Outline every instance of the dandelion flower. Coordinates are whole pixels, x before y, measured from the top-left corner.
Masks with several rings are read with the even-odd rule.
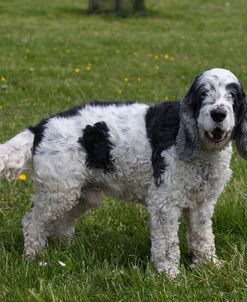
[[[139,82],[143,81],[142,80],[142,79],[139,75],[137,78],[138,83]]]
[[[123,81],[127,83],[129,80],[129,79],[126,75],[123,79]]]
[[[165,59],[163,60],[169,61],[173,61],[176,59],[174,57],[168,54],[165,54],[163,58]]]
[[[123,93],[121,89],[117,89],[117,93],[120,95]]]
[[[0,110],[4,109],[3,108],[2,104],[1,106],[0,104]]]
[[[159,60],[159,55],[155,55],[154,58],[155,60]]]
[[[91,71],[92,69],[92,65],[91,64],[87,64],[85,67],[85,71]]]
[[[2,76],[0,78],[1,81],[6,81],[6,77]]]
[[[164,56],[164,60],[170,60],[170,55],[169,54],[165,54]]]
[[[80,71],[81,71],[79,67],[76,67],[74,70],[75,73],[80,73]]]
[[[20,174],[22,175],[19,175],[18,179],[21,181],[26,181],[27,177],[25,174]]]
[[[155,69],[157,70],[161,68],[160,67],[159,65],[155,65]]]

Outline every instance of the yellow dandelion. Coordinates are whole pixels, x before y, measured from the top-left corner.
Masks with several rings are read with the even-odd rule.
[[[169,97],[167,96],[165,96],[165,100],[168,101],[169,99]]]
[[[142,80],[142,79],[139,75],[137,78],[138,83],[139,82],[143,81]]]
[[[123,81],[127,83],[128,81],[129,83],[129,79],[126,75],[123,79]]]
[[[155,60],[159,60],[160,56],[159,58],[159,55],[155,55],[154,58]]]
[[[74,70],[75,73],[80,73],[81,69],[78,67],[77,66]]]
[[[160,67],[159,65],[155,65],[155,69],[157,70],[161,68]]]
[[[170,55],[169,54],[165,54],[164,56],[164,60],[170,60]]]
[[[91,64],[87,64],[85,67],[85,71],[91,71],[92,69],[92,65]]]
[[[0,104],[0,110],[4,109],[3,108],[2,104],[1,106]]]
[[[26,181],[27,177],[25,174],[20,174],[22,175],[19,175],[18,179],[21,181]]]
[[[117,93],[120,95],[124,92],[120,89],[117,89]]]
[[[6,77],[2,76],[0,78],[1,81],[6,81]]]

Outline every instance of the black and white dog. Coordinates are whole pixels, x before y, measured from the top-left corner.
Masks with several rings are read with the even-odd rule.
[[[100,206],[102,202],[102,191],[115,198],[144,203],[150,215],[150,223],[152,258],[158,271],[163,271],[173,278],[178,275],[180,257],[178,231],[180,214],[184,212],[188,230],[188,245],[194,255],[194,263],[211,260],[217,263],[211,218],[217,201],[231,175],[230,164],[232,149],[230,141],[235,138],[239,152],[245,159],[247,155],[247,117],[245,93],[239,80],[228,70],[216,68],[205,72],[196,78],[184,99],[180,102],[167,102],[152,106],[138,103],[117,104],[93,103],[54,115],[34,127],[30,127],[0,146],[0,172],[2,177],[15,178],[28,167],[28,163],[32,160],[34,190],[32,211],[23,219],[23,229],[25,240],[25,254],[32,258],[45,247],[48,236],[56,236],[60,238],[72,238],[76,222],[89,209]]]

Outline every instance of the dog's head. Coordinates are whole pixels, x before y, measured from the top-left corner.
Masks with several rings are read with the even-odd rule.
[[[177,151],[181,160],[188,161],[192,160],[198,153],[200,148],[211,150],[223,149],[229,142],[235,136],[239,153],[244,157],[247,157],[247,124],[246,101],[243,86],[236,76],[229,71],[224,69],[214,68],[203,73],[196,78],[184,99],[182,100],[180,110],[180,126],[177,138]]]

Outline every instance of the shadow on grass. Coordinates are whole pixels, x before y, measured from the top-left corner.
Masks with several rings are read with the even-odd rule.
[[[97,227],[92,228],[86,225],[81,231],[77,233],[69,250],[76,255],[81,249],[85,261],[92,259],[99,265],[106,262],[118,267],[120,266],[124,267],[137,265],[145,270],[148,264],[148,259],[150,259],[150,240],[145,235],[140,237],[132,232],[128,232],[124,233],[117,230],[112,230],[101,229]],[[68,247],[64,244],[62,248],[67,249]]]
[[[131,267],[138,266],[141,270],[145,271],[150,264],[151,254],[151,247],[150,234],[144,230],[134,229],[130,226],[123,231],[119,231],[117,221],[113,222],[114,226],[107,229],[102,225],[95,224],[91,225],[82,223],[80,230],[77,231],[70,247],[66,242],[58,242],[54,240],[50,241],[49,249],[51,254],[53,249],[57,250],[73,255],[75,260],[79,255],[80,260],[77,259],[79,262],[83,261],[95,263],[99,266],[104,263],[108,263],[114,267]],[[181,263],[186,269],[190,270],[190,268],[192,257],[191,253],[187,253],[187,246],[186,241],[184,238],[184,226],[180,232],[181,241],[180,239]],[[77,252],[81,250],[81,254]]]

